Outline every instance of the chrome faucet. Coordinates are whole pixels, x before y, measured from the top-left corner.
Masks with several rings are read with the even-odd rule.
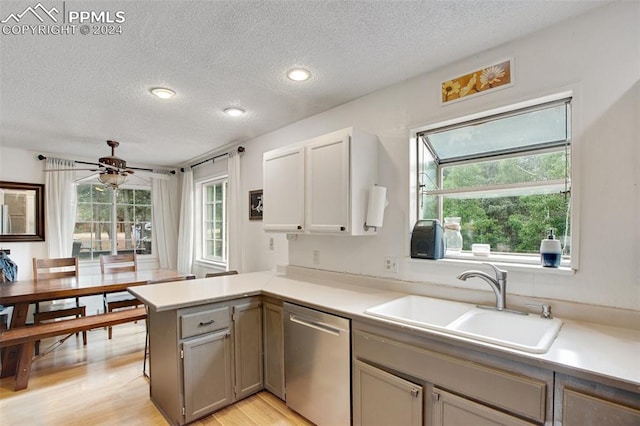
[[[494,269],[496,277],[494,278],[485,272],[473,270],[464,272],[457,276],[458,279],[465,281],[469,278],[474,277],[480,278],[487,282],[491,287],[495,294],[496,302],[496,310],[501,311],[506,310],[506,294],[507,274],[507,270],[502,270],[490,263],[485,263]]]

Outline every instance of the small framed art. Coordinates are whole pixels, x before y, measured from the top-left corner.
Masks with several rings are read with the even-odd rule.
[[[262,203],[263,190],[254,190],[249,192],[249,204],[250,208],[249,215],[249,220],[262,220],[263,216],[263,201]]]

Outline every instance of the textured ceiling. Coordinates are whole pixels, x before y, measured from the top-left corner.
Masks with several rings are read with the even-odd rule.
[[[108,154],[107,138],[122,142],[117,154],[131,164],[176,165],[227,144],[247,140],[382,88],[538,30],[606,3],[602,1],[482,1],[460,0],[436,1],[90,1],[41,1],[45,6],[67,11],[123,11],[126,19],[119,35],[74,34],[70,35],[0,35],[0,141],[1,145],[88,159]],[[13,2],[0,1],[0,21],[37,5],[37,0]],[[286,79],[285,71],[294,65],[309,68],[314,77],[303,84]],[[168,86],[178,93],[172,100],[162,102],[148,93],[150,87]],[[242,106],[248,114],[235,120],[221,111],[228,106]],[[35,17],[26,13],[19,24],[39,24]]]

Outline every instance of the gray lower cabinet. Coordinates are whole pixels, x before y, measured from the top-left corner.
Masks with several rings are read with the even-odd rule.
[[[424,419],[411,415],[404,424],[445,425],[504,425],[551,424],[553,413],[552,400],[553,376],[552,372],[499,359],[470,351],[461,351],[445,344],[433,342],[393,330],[376,329],[369,327],[365,332],[357,322],[354,326],[353,341],[354,385],[353,389],[354,425],[377,425],[383,407],[399,411],[401,416],[418,409],[422,414]],[[425,397],[411,400],[412,391],[422,388],[426,391]],[[408,389],[407,393],[400,392],[401,388]]]
[[[273,394],[284,400],[285,398],[284,355],[284,343],[283,310],[282,303],[263,302],[263,309],[264,366],[264,387]]]
[[[434,388],[432,396],[433,426],[464,426],[468,425],[481,426],[513,426],[534,425],[535,423],[527,422],[510,415],[440,389]]]
[[[211,333],[201,337],[188,340],[182,344],[184,356],[183,363],[185,422],[190,422],[232,403],[233,399],[232,386],[232,363],[230,331],[227,329],[217,333]]]
[[[234,341],[235,381],[235,400],[241,399],[259,391],[263,388],[263,365],[262,358],[263,354],[262,333],[262,304],[259,299],[250,299],[238,303],[234,303],[233,307]]]
[[[565,426],[604,425],[627,426],[640,426],[640,394],[599,383],[560,374],[556,374],[555,405],[555,423]]]
[[[424,394],[422,386],[399,377],[361,361],[355,360],[353,364],[353,426],[386,426],[390,425],[419,426],[423,424],[423,398]]]
[[[150,398],[171,424],[185,424],[207,415],[240,399],[263,389],[262,351],[262,309],[259,297],[250,297],[237,300],[161,312],[149,311],[150,376]]]

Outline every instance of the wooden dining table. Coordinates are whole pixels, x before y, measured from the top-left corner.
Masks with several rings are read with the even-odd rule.
[[[0,304],[6,306],[13,306],[13,311],[10,328],[25,327],[28,309],[30,304],[49,301],[123,291],[129,287],[180,280],[192,276],[188,274],[183,274],[174,270],[162,269],[154,269],[131,272],[123,272],[99,274],[91,274],[45,280],[21,280],[14,282],[0,284]],[[1,377],[7,377],[15,374],[20,347],[6,347],[3,357]]]

